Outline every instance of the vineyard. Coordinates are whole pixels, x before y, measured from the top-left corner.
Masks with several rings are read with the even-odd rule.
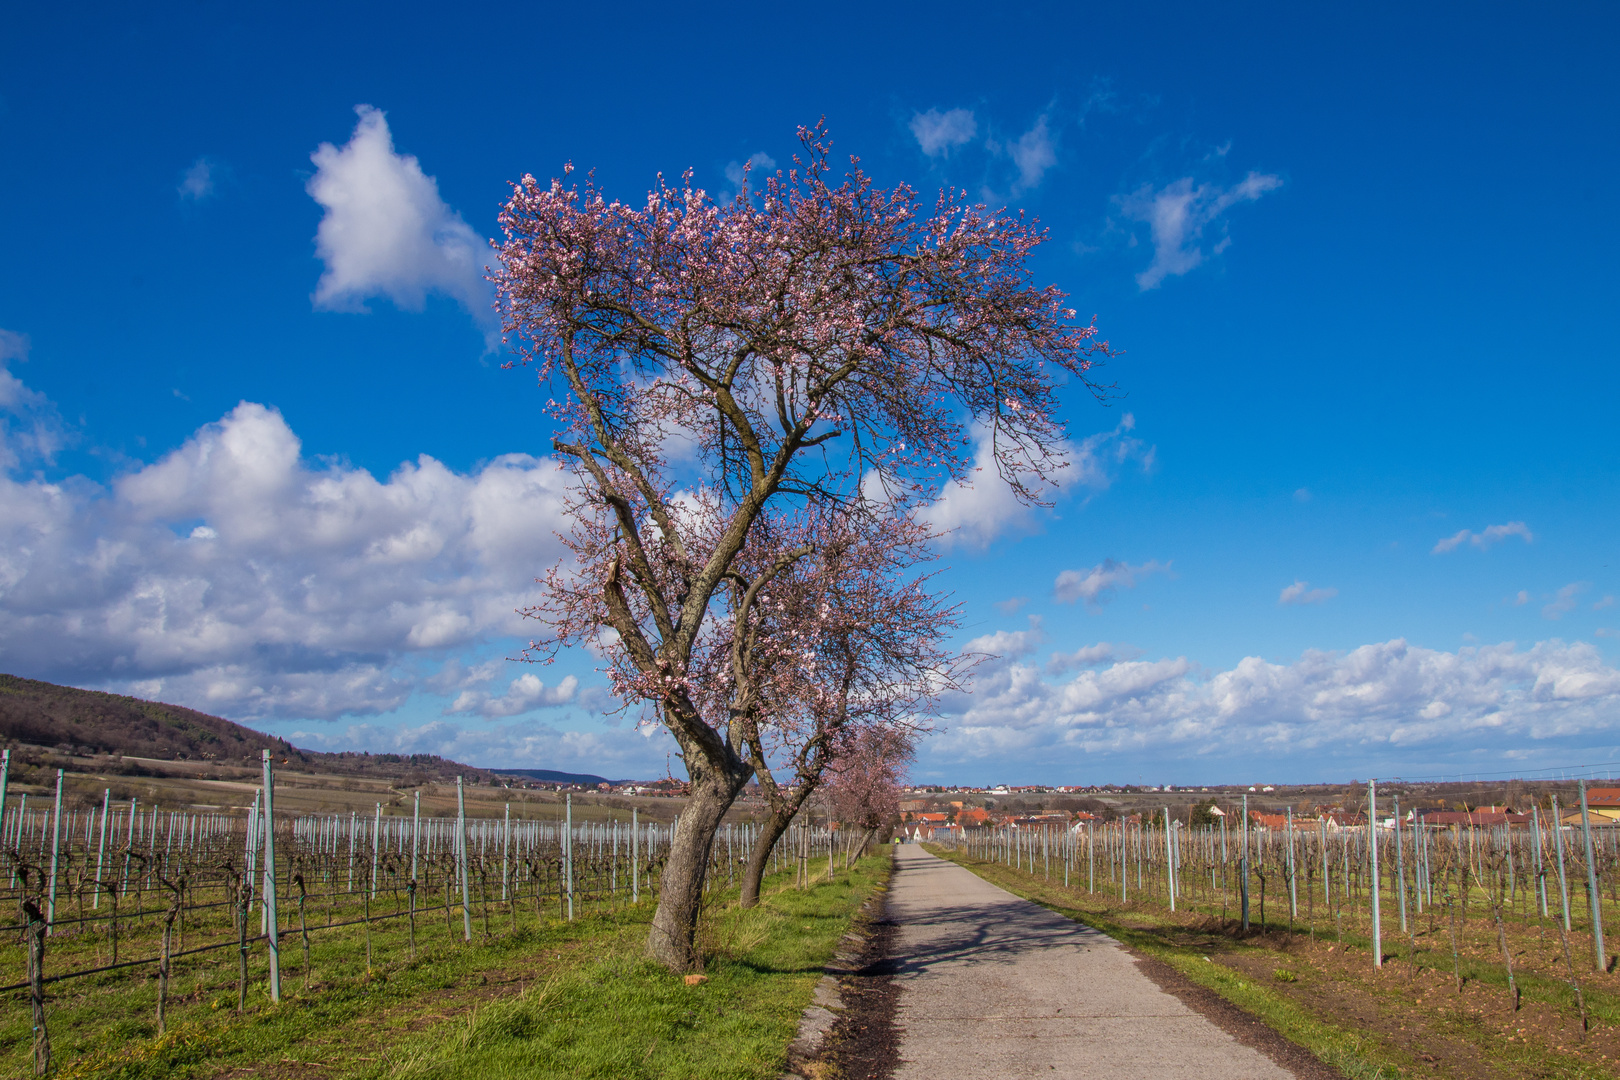
[[[0,1037],[0,1054],[46,1073],[51,1062],[51,1037],[76,1022],[55,1009],[57,998],[71,996],[79,1013],[94,1016],[98,995],[118,995],[118,1008],[149,1010],[149,1029],[162,1035],[177,1000],[243,1011],[280,1000],[285,988],[318,989],[322,982],[369,973],[387,961],[414,960],[430,943],[476,949],[497,939],[591,915],[612,915],[652,897],[676,825],[640,821],[633,809],[627,821],[574,822],[571,799],[557,819],[489,818],[469,818],[459,797],[455,817],[422,816],[419,793],[409,814],[387,813],[380,802],[371,814],[281,814],[274,809],[275,781],[267,753],[263,784],[250,805],[235,813],[184,813],[103,799],[100,808],[76,812],[62,808],[60,773],[56,800],[41,806],[25,797],[0,814],[9,910],[19,914],[7,930],[19,946],[0,951],[0,991],[12,1001]],[[724,886],[738,873],[756,833],[748,824],[724,826],[712,854],[710,881]],[[799,826],[777,846],[776,869],[792,850],[806,879],[809,859],[835,847],[828,830]]]
[[[1161,815],[1074,825],[936,829],[935,848],[1014,890],[1137,942],[1204,978],[1208,960],[1243,977],[1207,975],[1251,1010],[1272,1010],[1279,995],[1295,1000],[1303,1031],[1320,1020],[1363,1033],[1372,1016],[1381,1016],[1387,1042],[1408,1052],[1407,1064],[1429,1062],[1436,1047],[1473,1044],[1477,1067],[1511,1052],[1527,1061],[1519,1076],[1606,1076],[1620,1058],[1620,977],[1605,932],[1620,911],[1620,833],[1603,818],[1555,803],[1518,824],[1484,827],[1410,825],[1390,806],[1381,822],[1371,813],[1348,825],[1281,815],[1266,828],[1237,817],[1198,827]]]

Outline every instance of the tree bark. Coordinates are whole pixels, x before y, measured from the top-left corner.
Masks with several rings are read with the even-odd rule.
[[[745,909],[752,908],[758,905],[761,884],[774,846],[787,831],[797,810],[796,805],[792,812],[785,813],[772,809],[762,827],[758,837],[743,870],[741,882],[740,906]]]
[[[699,762],[689,752],[688,765],[692,781],[691,794],[680,816],[661,879],[661,889],[648,940],[648,954],[676,973],[695,972],[702,968],[702,957],[695,943],[696,926],[701,909],[703,887],[711,851],[720,823],[753,771],[739,760],[716,768]]]

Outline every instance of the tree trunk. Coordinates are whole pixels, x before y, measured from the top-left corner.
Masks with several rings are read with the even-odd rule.
[[[846,869],[850,869],[864,854],[867,850],[879,827],[873,826],[864,832],[857,843],[852,846],[846,857]]]
[[[760,833],[744,867],[741,882],[740,907],[746,909],[758,906],[760,888],[770,855],[776,844],[787,831],[794,815],[772,811],[762,825]]]
[[[680,816],[661,881],[660,895],[648,941],[648,954],[678,974],[700,970],[703,961],[694,941],[700,911],[706,870],[717,831],[724,816],[753,772],[739,760],[738,768],[725,769],[705,768],[688,752],[688,767],[692,777],[691,794]]]

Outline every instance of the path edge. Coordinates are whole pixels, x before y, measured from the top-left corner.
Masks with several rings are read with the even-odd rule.
[[[801,1015],[794,1040],[789,1044],[787,1068],[781,1075],[780,1080],[815,1080],[821,1070],[817,1068],[827,1047],[827,1037],[845,1006],[839,979],[861,970],[866,943],[872,932],[871,927],[883,917],[894,870],[897,844],[888,843],[889,857],[886,871],[852,918],[851,926],[841,938],[833,956],[824,967],[810,1002]]]

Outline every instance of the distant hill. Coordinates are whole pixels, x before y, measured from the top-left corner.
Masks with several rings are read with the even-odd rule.
[[[317,771],[362,775],[419,774],[422,780],[453,778],[457,774],[489,780],[491,773],[434,755],[329,753],[300,749],[281,739],[216,716],[174,705],[0,674],[0,741],[29,744],[78,755],[118,755],[166,760],[202,760],[251,765],[259,761],[265,748],[290,764]]]
[[[535,769],[496,769],[490,770],[500,776],[517,776],[548,783],[589,786],[605,783],[616,785],[629,781],[610,781],[603,777],[592,774],[578,774],[551,770]]]

